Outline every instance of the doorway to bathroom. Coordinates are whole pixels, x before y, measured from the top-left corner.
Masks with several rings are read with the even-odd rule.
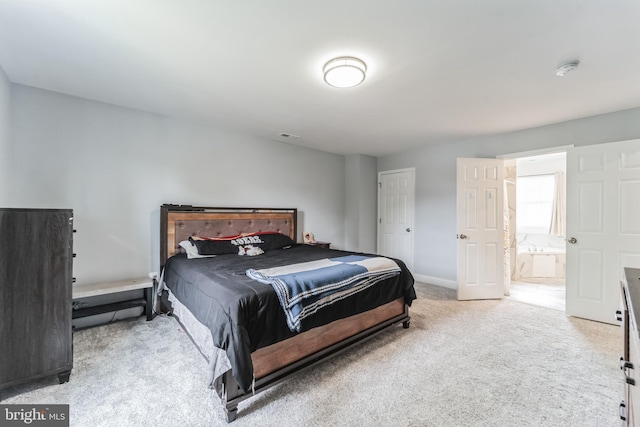
[[[509,298],[517,301],[565,311],[566,277],[566,151],[518,158],[507,162],[505,189],[509,215],[509,271],[510,277]]]

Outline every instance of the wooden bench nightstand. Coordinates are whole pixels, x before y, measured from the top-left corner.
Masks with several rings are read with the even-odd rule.
[[[312,243],[306,243],[313,246],[323,247],[322,248],[330,249],[331,242],[327,242],[317,241]]]
[[[140,306],[145,307],[145,312],[147,321],[153,320],[153,291],[155,288],[155,280],[148,278],[135,279],[73,286],[72,295],[74,302],[79,299],[123,292],[140,289],[144,289],[144,298],[140,298],[83,308],[74,309],[72,316],[73,319],[86,317]]]

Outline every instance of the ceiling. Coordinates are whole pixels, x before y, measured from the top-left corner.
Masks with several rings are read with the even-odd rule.
[[[378,156],[426,145],[441,144],[477,136],[518,130],[640,106],[640,0],[326,0],[313,2],[290,0],[0,0],[0,64],[11,82],[179,118],[256,136],[341,154],[361,153]],[[337,89],[323,83],[322,67],[330,58],[346,55],[362,58],[369,68],[364,83],[352,89]],[[559,63],[579,59],[579,69],[561,78],[554,74]],[[281,133],[297,135],[298,139],[279,137]]]

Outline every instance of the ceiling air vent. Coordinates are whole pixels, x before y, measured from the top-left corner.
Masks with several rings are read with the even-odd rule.
[[[298,145],[300,136],[289,133],[283,132],[278,134],[272,139],[279,142],[280,142]]]
[[[278,137],[288,140],[295,140],[299,138],[299,136],[287,133],[282,133],[278,134]]]

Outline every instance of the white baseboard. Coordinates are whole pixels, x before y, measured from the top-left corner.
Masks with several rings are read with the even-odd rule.
[[[457,282],[453,280],[445,279],[424,275],[415,274],[414,273],[414,277],[416,281],[430,284],[447,288],[457,290]]]

